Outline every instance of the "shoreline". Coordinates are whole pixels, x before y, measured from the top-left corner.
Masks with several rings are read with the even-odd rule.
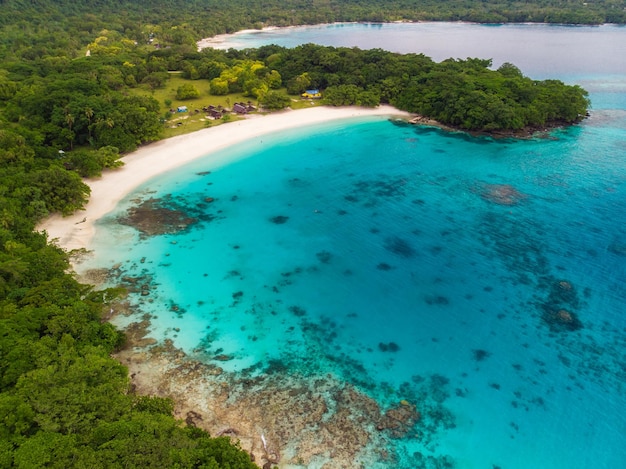
[[[103,176],[97,179],[87,179],[83,181],[92,189],[89,200],[84,209],[66,217],[59,214],[54,214],[41,221],[36,228],[37,231],[46,231],[50,241],[54,241],[58,246],[68,251],[84,249],[88,248],[95,234],[95,222],[114,209],[118,202],[142,184],[159,175],[200,158],[214,155],[221,150],[268,134],[339,120],[364,117],[396,117],[408,118],[410,114],[387,105],[382,105],[376,108],[363,108],[354,106],[337,108],[324,106],[296,111],[292,110],[264,115],[252,115],[245,119],[150,143],[123,157],[124,167],[103,172]]]
[[[396,400],[383,406],[354,386],[332,375],[283,375],[277,372],[258,376],[240,376],[203,361],[201,353],[189,355],[173,346],[172,341],[158,342],[150,336],[151,315],[122,300],[115,304],[106,320],[111,321],[116,315],[134,316],[125,331],[128,342],[112,356],[127,369],[135,393],[173,399],[175,417],[190,425],[204,429],[214,436],[226,436],[239,443],[259,467],[280,465],[286,467],[335,462],[341,467],[348,467],[355,462],[368,467],[376,467],[388,458],[386,450],[389,440],[413,434],[412,425],[420,419],[415,401]],[[387,105],[376,108],[342,107],[318,107],[302,110],[250,116],[246,119],[155,142],[125,156],[123,167],[105,172],[101,178],[86,181],[93,192],[84,210],[67,217],[53,215],[38,226],[38,230],[46,230],[59,246],[67,250],[87,249],[95,233],[95,222],[114,208],[120,200],[145,182],[172,169],[200,158],[220,164],[224,161],[216,154],[225,148],[277,132],[313,125],[365,117],[398,118],[409,120],[410,114]],[[83,280],[93,280],[83,274]]]
[[[314,463],[317,467],[325,467],[332,462],[334,467],[349,467],[354,466],[376,468],[392,459],[386,449],[390,440],[418,436],[417,430],[412,428],[420,419],[417,402],[397,399],[382,405],[353,385],[332,374],[283,374],[276,372],[267,374],[239,376],[235,373],[224,371],[219,365],[204,362],[200,356],[191,356],[173,346],[169,340],[159,344],[149,337],[150,318],[144,317],[144,321],[132,323],[128,331],[129,341],[124,348],[112,356],[128,369],[133,389],[136,394],[170,398],[174,401],[174,417],[189,426],[201,428],[213,436],[227,436],[244,450],[259,467],[308,467]]]
[[[209,47],[216,49],[226,50],[234,46],[224,47],[224,43],[240,35],[260,33],[271,31],[310,27],[318,27],[338,25],[364,24],[369,25],[402,24],[416,24],[445,23],[486,26],[494,24],[501,25],[513,25],[532,26],[536,25],[561,26],[576,26],[591,27],[620,26],[620,23],[584,23],[580,24],[570,23],[557,23],[524,21],[520,22],[515,21],[509,22],[506,21],[494,23],[488,22],[478,22],[463,20],[452,21],[420,20],[413,21],[407,20],[398,20],[394,21],[341,21],[326,23],[304,24],[285,26],[265,26],[259,29],[245,29],[230,33],[217,34],[213,36],[200,39],[196,42],[197,50],[200,51]]]

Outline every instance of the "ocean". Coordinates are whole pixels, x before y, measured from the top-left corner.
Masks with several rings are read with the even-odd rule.
[[[234,35],[233,44],[244,48],[285,41],[288,46],[306,42],[392,49],[396,43],[429,55],[423,27],[442,51],[433,58],[480,56],[514,63],[532,78],[554,77],[590,90],[591,116],[579,125],[530,140],[477,138],[377,117],[353,119],[273,134],[227,150],[227,164],[201,159],[146,183],[98,223],[93,256],[79,268],[114,268],[118,282],[147,284],[129,296],[137,312],[114,320],[121,328],[150,313],[150,336],[161,342],[168,339],[190,357],[219,367],[232,382],[289,383],[332,378],[357,390],[400,424],[369,424],[362,467],[399,468],[612,468],[626,465],[626,52],[626,29],[612,26],[582,27],[535,25],[486,26],[444,23],[420,25],[330,25]],[[286,441],[282,467],[357,467],[321,447],[319,457],[295,457],[298,445]],[[180,214],[167,233],[152,233],[138,229],[131,214],[165,207]],[[318,432],[340,411],[330,392],[323,416],[306,424]],[[536,40],[545,41],[546,47],[527,47]]]

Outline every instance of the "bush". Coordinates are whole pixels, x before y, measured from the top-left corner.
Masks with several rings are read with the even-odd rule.
[[[276,91],[270,90],[258,101],[265,109],[270,110],[279,110],[288,107],[292,100],[288,96],[283,93]]]
[[[200,95],[199,91],[191,84],[186,84],[179,86],[177,90],[176,99],[182,100],[193,99],[198,98]]]

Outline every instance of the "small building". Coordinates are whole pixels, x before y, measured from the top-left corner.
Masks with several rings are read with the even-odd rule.
[[[177,108],[177,112],[181,113],[188,112],[188,110],[187,106],[178,106]]]
[[[247,114],[248,111],[245,104],[239,103],[235,103],[233,107],[233,111],[238,114]]]
[[[215,108],[209,110],[209,114],[211,118],[216,119],[220,119],[223,117],[222,112],[221,112]]]
[[[306,90],[301,96],[304,98],[313,99],[319,99],[322,97],[321,92],[317,89]]]

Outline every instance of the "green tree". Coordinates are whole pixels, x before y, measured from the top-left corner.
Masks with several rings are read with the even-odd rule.
[[[194,99],[199,97],[200,95],[199,91],[195,87],[194,85],[190,84],[184,84],[178,87],[176,95],[176,99],[183,100]]]
[[[227,95],[229,92],[229,86],[228,81],[222,78],[215,78],[210,81],[210,94],[215,95]]]
[[[308,73],[304,72],[291,80],[287,83],[287,90],[289,94],[293,94],[298,95],[300,94],[310,87],[312,82]]]
[[[333,106],[337,106],[354,105],[358,103],[361,91],[356,85],[351,84],[347,85],[341,85],[328,87],[325,91],[323,101]]]
[[[29,173],[28,178],[30,184],[39,190],[41,199],[45,204],[48,213],[52,213],[59,212],[65,214],[70,214],[77,210],[82,209],[87,202],[90,191],[89,187],[85,185],[77,174],[65,170],[56,166],[51,166],[49,169],[39,170]]]
[[[259,100],[259,102],[265,109],[270,110],[276,110],[283,109],[289,106],[291,102],[291,98],[283,93],[278,91],[270,90],[263,95]]]

